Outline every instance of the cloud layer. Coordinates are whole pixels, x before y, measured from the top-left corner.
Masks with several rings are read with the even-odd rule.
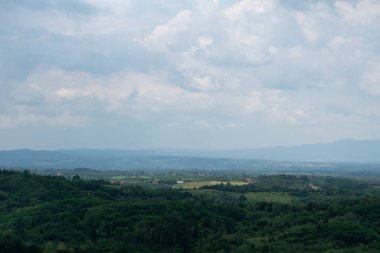
[[[36,148],[97,147],[132,148],[169,147],[194,148],[224,148],[284,145],[328,141],[344,138],[380,138],[380,29],[380,2],[375,0],[329,1],[308,1],[296,2],[273,0],[249,0],[235,1],[221,0],[183,1],[176,3],[165,1],[140,2],[133,0],[123,1],[73,0],[63,2],[46,0],[21,0],[6,2],[0,12],[0,128],[1,148],[31,147]]]

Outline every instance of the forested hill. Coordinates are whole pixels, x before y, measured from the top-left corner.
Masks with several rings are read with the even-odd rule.
[[[380,208],[379,185],[338,178],[282,175],[272,176],[261,176],[254,178],[254,183],[242,186],[218,185],[196,190],[150,189],[135,185],[115,186],[103,181],[84,181],[77,177],[70,180],[60,177],[45,177],[31,174],[8,171],[0,171],[0,252],[163,252],[280,252],[284,253],[303,252],[377,252],[380,247]]]

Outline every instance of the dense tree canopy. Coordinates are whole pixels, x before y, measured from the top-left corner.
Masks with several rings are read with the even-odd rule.
[[[116,187],[104,181],[84,181],[76,177],[71,180],[60,177],[48,177],[9,171],[0,171],[0,252],[327,252],[377,252],[380,247],[380,198],[378,186],[346,179],[321,177],[279,175],[258,177],[251,185],[235,186],[227,184],[206,187],[196,190],[150,189],[132,185],[121,187]]]

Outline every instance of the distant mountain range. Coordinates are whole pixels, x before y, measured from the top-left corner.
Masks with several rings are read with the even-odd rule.
[[[380,140],[341,140],[336,142],[294,146],[290,147],[281,147],[246,149],[218,150],[161,149],[133,150],[89,149],[78,149],[47,151],[41,150],[29,150],[29,149],[6,151],[0,151],[0,167],[19,167],[46,168],[70,168],[85,167],[99,169],[179,169],[189,168],[200,169],[204,168],[208,169],[227,168],[235,169],[246,168],[255,168],[289,166],[291,164],[303,162],[322,163],[380,163]]]

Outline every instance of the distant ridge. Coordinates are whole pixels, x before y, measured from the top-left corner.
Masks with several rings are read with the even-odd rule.
[[[220,155],[224,155],[231,158],[250,159],[265,159],[285,161],[306,162],[380,162],[380,140],[358,140],[346,139],[330,143],[323,143],[309,144],[286,147],[282,146],[278,147],[248,149],[244,149],[220,151]]]
[[[329,163],[333,162],[348,163],[380,163],[380,140],[353,140],[347,139],[329,143],[323,143],[283,147],[244,149],[218,150],[163,149],[129,150],[105,149],[74,149],[50,151],[25,149],[6,151],[0,151],[0,167],[20,167],[53,168],[59,167],[72,168],[82,167],[118,169],[147,168],[211,168],[228,167],[228,164],[239,168],[248,163],[247,161],[237,161],[250,159],[256,162],[271,161],[304,162],[324,162]],[[236,165],[240,163],[240,167]]]
[[[176,156],[195,157],[214,158],[237,159],[261,159],[283,161],[306,162],[380,162],[380,140],[359,140],[345,139],[330,143],[321,143],[300,145],[287,147],[283,146],[264,148],[240,149],[212,150],[173,149],[153,149],[131,150],[94,150],[90,149],[72,150],[61,150],[60,152],[67,154],[78,154],[90,156],[94,155],[119,156]]]

